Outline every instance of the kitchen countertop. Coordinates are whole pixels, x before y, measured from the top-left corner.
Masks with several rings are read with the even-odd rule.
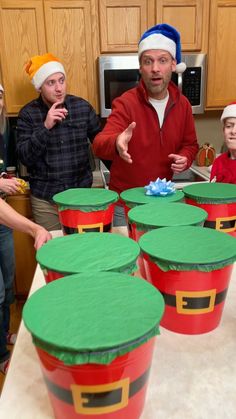
[[[171,332],[161,327],[161,335],[157,337],[154,354],[151,373],[144,410],[141,419],[231,419],[236,417],[236,399],[235,395],[236,381],[236,312],[235,308],[236,294],[236,269],[234,265],[233,275],[231,280],[221,323],[214,331],[201,335],[183,335]],[[42,377],[39,362],[30,336],[22,321],[0,400],[1,419],[50,419],[54,417]],[[32,285],[31,293],[45,284],[43,274],[38,265]],[[116,227],[112,232],[127,235],[126,227]]]
[[[92,187],[95,188],[104,188],[104,184],[102,180],[102,176],[100,170],[95,170],[93,173],[93,182]]]
[[[209,181],[210,179],[210,177],[211,167],[202,166],[198,166],[194,161],[192,165],[190,168],[190,169],[193,173],[197,175],[201,178],[206,181]]]
[[[210,178],[210,175],[211,167],[201,166],[201,167],[196,164],[194,161],[189,169],[190,173],[194,173],[194,175],[196,175],[205,182],[209,182]],[[101,162],[101,166],[102,170],[97,170],[93,172],[93,187],[103,187],[107,186],[106,183],[107,181],[104,176],[106,174],[104,173],[109,174],[109,172]],[[195,181],[190,180],[192,179],[186,180],[184,177],[183,173],[178,176],[173,181],[175,184],[177,189],[181,189],[182,187],[187,185],[191,183],[195,183]],[[181,179],[181,175],[183,176],[183,180]]]

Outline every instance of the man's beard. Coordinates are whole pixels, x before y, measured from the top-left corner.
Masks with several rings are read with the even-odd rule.
[[[166,91],[168,87],[168,85],[171,79],[171,75],[173,74],[168,75],[170,76],[166,75],[165,79],[162,79],[162,83],[159,85],[153,86],[150,81],[150,85],[149,83],[148,88],[149,92],[155,95],[158,94],[160,94]]]

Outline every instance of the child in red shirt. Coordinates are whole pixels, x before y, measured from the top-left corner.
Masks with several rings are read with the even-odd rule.
[[[224,142],[227,147],[228,151],[222,154],[216,158],[213,164],[210,177],[210,181],[215,180],[216,182],[236,184],[236,102],[234,102],[224,108],[221,118],[223,125]]]

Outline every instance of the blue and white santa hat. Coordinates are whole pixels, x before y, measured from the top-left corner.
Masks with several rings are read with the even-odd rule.
[[[175,73],[183,73],[186,69],[186,64],[183,62],[181,62],[181,48],[180,35],[178,31],[173,27],[167,24],[159,24],[152,27],[145,32],[144,33],[139,41],[138,52],[139,58],[143,52],[147,50],[156,49],[164,50],[169,52],[174,59],[176,59],[177,63]]]

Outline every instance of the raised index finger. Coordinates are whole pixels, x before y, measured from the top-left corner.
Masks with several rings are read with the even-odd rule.
[[[63,102],[62,101],[58,101],[54,103],[51,107],[51,109],[56,109],[58,106],[63,104]]]

